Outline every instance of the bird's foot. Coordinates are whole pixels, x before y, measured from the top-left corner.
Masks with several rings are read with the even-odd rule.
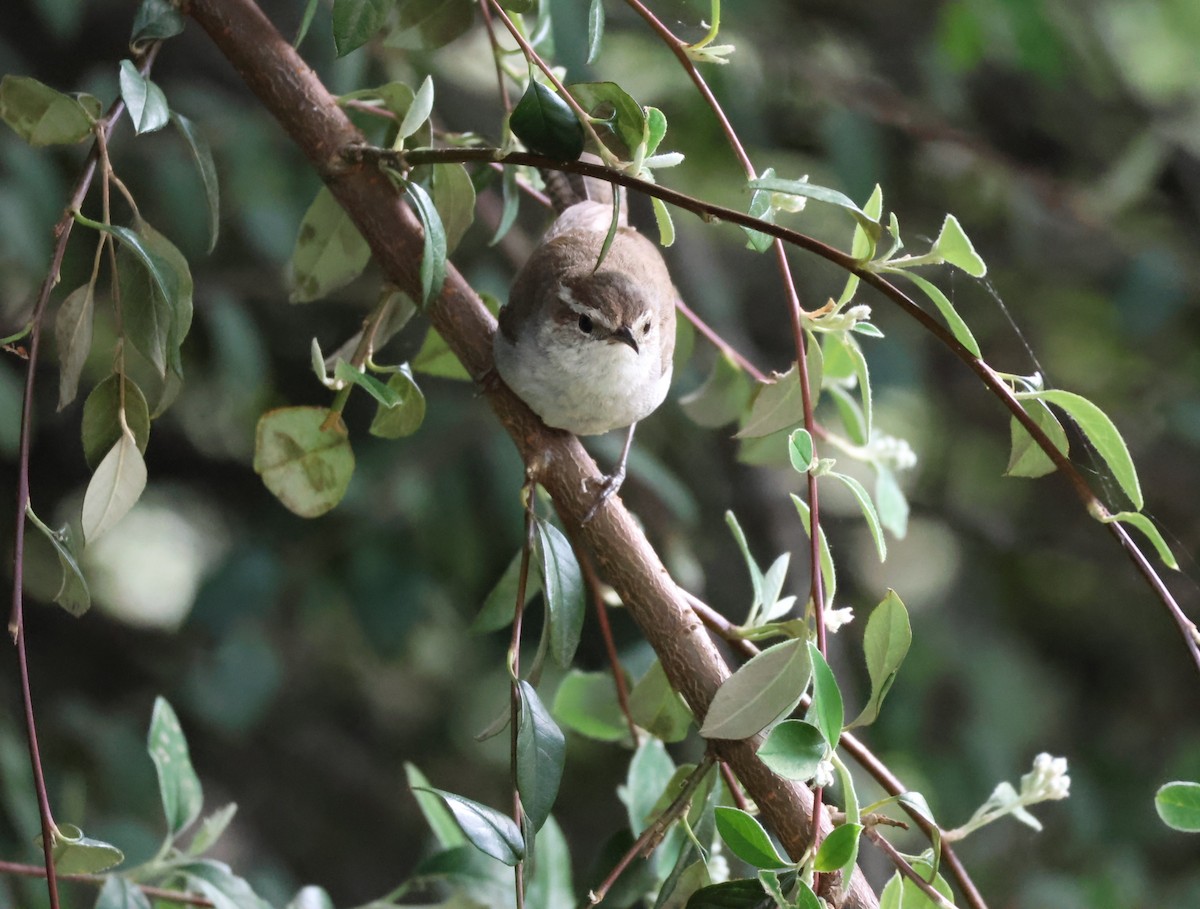
[[[596,499],[582,520],[581,524],[587,524],[593,519],[605,502],[619,490],[624,481],[626,472],[623,461],[612,474],[604,477],[598,482]]]

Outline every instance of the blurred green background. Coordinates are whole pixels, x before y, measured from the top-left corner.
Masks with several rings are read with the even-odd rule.
[[[354,332],[378,288],[373,274],[323,303],[289,306],[285,271],[299,220],[318,186],[314,174],[193,23],[164,47],[153,73],[173,107],[198,122],[214,148],[222,189],[221,244],[207,257],[202,188],[182,143],[168,132],[134,139],[126,122],[112,143],[115,163],[148,220],[176,242],[192,262],[197,304],[182,396],[152,430],[144,501],[86,557],[97,607],[81,619],[32,603],[27,614],[35,699],[56,815],[123,847],[133,861],[150,856],[163,832],[144,735],[156,693],[178,709],[211,807],[233,799],[241,810],[219,853],[274,901],[313,881],[346,906],[389,891],[420,858],[426,832],[404,784],[402,762],[416,762],[435,784],[499,805],[507,788],[506,746],[473,742],[507,698],[502,636],[471,637],[465,627],[518,546],[520,462],[483,403],[462,383],[424,378],[429,417],[416,437],[388,443],[367,436],[370,408],[353,399],[347,413],[359,465],[346,502],[316,522],[290,516],[250,470],[255,420],[266,407],[328,401],[307,366],[313,336],[329,351]],[[1021,374],[1043,369],[1050,384],[1088,395],[1117,421],[1139,466],[1148,506],[1185,570],[1167,581],[1196,615],[1200,435],[1200,7],[1194,0],[779,2],[726,3],[720,41],[737,45],[731,66],[704,70],[759,167],[841,189],[861,202],[878,181],[914,248],[954,211],[991,267],[987,283],[937,274],[996,368]],[[828,526],[847,604],[861,617],[833,641],[833,659],[851,702],[862,702],[861,619],[891,585],[911,608],[915,645],[869,741],[950,827],[962,822],[1001,778],[1015,781],[1042,749],[1070,759],[1072,798],[1040,808],[1041,835],[1006,820],[966,841],[960,851],[993,907],[1200,906],[1200,843],[1160,825],[1151,798],[1163,781],[1200,778],[1198,677],[1174,626],[1105,531],[1088,519],[1061,479],[1005,480],[1007,416],[959,363],[881,300],[866,297],[887,340],[864,342],[876,387],[878,425],[912,443],[920,462],[903,477],[913,508],[909,532],[880,567],[852,502],[827,496]],[[749,582],[721,514],[735,508],[761,563],[806,544],[787,492],[801,488],[794,471],[740,466],[729,433],[694,427],[676,402],[706,376],[713,350],[699,340],[666,405],[641,427],[625,497],[680,580],[736,620],[749,604]],[[623,4],[612,1],[602,57],[585,65],[585,3],[557,0],[555,40],[570,81],[612,78],[671,122],[664,148],[688,155],[662,182],[716,202],[747,205],[736,163],[682,71]],[[741,232],[679,216],[670,262],[684,299],[763,370],[791,363],[785,308],[771,261],[745,250]],[[0,70],[112,100],[135,5],[113,0],[13,0],[0,6]],[[80,164],[82,149],[31,150],[6,129],[0,135],[0,334],[22,325],[49,259],[52,229]],[[442,125],[497,137],[500,120],[487,44],[479,28],[436,54],[359,51],[335,61],[324,4],[301,51],[335,92],[433,73]],[[627,762],[622,750],[572,738],[557,815],[574,848],[577,885],[625,812],[613,793]],[[88,476],[79,443],[80,401],[58,414],[53,344],[39,371],[31,497],[40,515],[61,523],[77,508]],[[15,658],[10,651],[0,692],[0,858],[36,862],[37,817],[20,728]],[[488,247],[499,199],[493,186],[454,261],[476,287],[503,297],[513,270],[546,221],[530,204],[507,241]],[[0,486],[13,490],[23,362],[0,358]],[[837,295],[845,279],[822,261],[792,255],[806,306]],[[852,226],[840,211],[813,205],[793,222],[801,229],[845,246]],[[650,3],[684,39],[699,38],[706,2]],[[92,240],[75,234],[57,299],[87,278]],[[53,594],[52,554],[35,547],[30,555],[31,596]],[[614,628],[632,666],[649,659],[634,625],[618,612]],[[38,905],[38,886],[0,878],[0,905]],[[111,368],[102,326],[80,397]],[[302,2],[265,5],[284,35],[296,33]],[[589,620],[579,665],[601,669],[604,653]],[[409,357],[422,339],[417,325],[389,347],[385,361]],[[807,589],[802,556],[795,557],[788,589]],[[12,515],[0,523],[0,538],[11,553]]]

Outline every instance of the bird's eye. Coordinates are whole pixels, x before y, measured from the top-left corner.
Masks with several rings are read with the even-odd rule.
[[[590,334],[593,330],[593,324],[591,319],[585,314],[580,314],[578,321],[578,326],[580,330],[586,334]]]
[[[641,328],[642,335],[646,335],[649,333],[651,325],[651,320],[648,318]]]

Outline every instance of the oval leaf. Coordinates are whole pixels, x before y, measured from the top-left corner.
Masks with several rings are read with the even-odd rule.
[[[1035,478],[1051,473],[1057,469],[1054,463],[1017,419],[1010,418],[1010,458],[1004,476]],[[1032,401],[1026,407],[1026,411],[1043,431],[1059,451],[1065,455],[1069,452],[1069,442],[1065,431],[1055,415],[1044,402]]]
[[[857,853],[859,838],[864,826],[854,823],[845,823],[835,828],[822,842],[814,859],[814,870],[822,873],[836,871],[854,861]]]
[[[101,461],[86,489],[83,502],[81,524],[85,540],[90,543],[112,527],[130,510],[140,497],[146,485],[147,470],[133,434],[125,431]]]
[[[834,676],[824,657],[814,643],[808,642],[807,646],[812,665],[813,693],[809,716],[825,737],[831,748],[836,748],[842,730],[844,719],[844,710],[841,694]]]
[[[151,43],[169,38],[179,34],[184,30],[185,20],[179,9],[168,0],[142,0],[134,17],[130,40],[130,49],[136,54],[142,53]]]
[[[169,119],[169,107],[162,89],[148,77],[141,74],[131,60],[121,60],[119,78],[121,93],[126,105],[127,111],[137,134],[155,131],[166,125]]]
[[[144,453],[147,447],[150,428],[150,417],[147,402],[139,386],[130,378],[114,373],[97,385],[88,396],[84,404],[81,425],[82,442],[85,459],[90,469],[95,470],[105,456],[122,436],[123,430],[120,418],[123,392],[125,425],[132,431],[139,450]]]
[[[71,144],[79,142],[91,135],[92,129],[100,114],[100,102],[92,96],[74,97],[61,93],[31,77],[5,75],[0,82],[0,118],[28,143],[36,147],[57,144]]]
[[[699,425],[708,428],[717,428],[737,420],[742,414],[749,403],[752,395],[752,383],[744,371],[724,352],[719,352],[714,362],[712,371],[702,385],[680,399],[680,404],[687,416]]]
[[[170,115],[172,121],[186,142],[199,172],[206,198],[209,233],[209,244],[206,252],[211,253],[216,245],[219,232],[219,186],[215,165],[209,144],[205,138],[192,121],[182,115],[172,111]]]
[[[388,405],[381,402],[369,429],[370,434],[378,437],[391,439],[404,437],[415,433],[422,423],[426,412],[426,402],[423,394],[413,378],[409,367],[406,364],[390,377],[386,387],[394,397],[396,403]]]
[[[781,857],[778,853],[765,830],[756,818],[738,808],[718,805],[715,809],[715,820],[717,831],[733,853],[741,859],[756,868],[773,869],[788,867],[791,863]]]
[[[742,739],[755,734],[795,707],[807,687],[812,668],[805,642],[800,640],[788,640],[764,650],[752,658],[724,681],[715,694],[700,731],[705,738]]]
[[[537,552],[550,625],[550,648],[555,661],[564,668],[570,665],[581,636],[586,606],[582,575],[572,547],[560,530],[540,518],[537,522]]]
[[[867,623],[864,638],[864,647],[868,672],[871,682],[871,695],[861,714],[854,720],[851,726],[867,725],[876,719],[883,700],[890,688],[911,644],[911,629],[907,611],[902,601],[894,591],[889,590],[886,596],[873,611]]]
[[[748,414],[743,425],[736,434],[736,438],[754,438],[766,436],[781,429],[790,429],[800,424],[804,418],[802,388],[797,367],[795,363],[785,374],[773,373],[770,381],[758,385]]]
[[[660,662],[656,660],[630,693],[629,702],[630,713],[635,723],[657,738],[669,743],[684,740],[692,724],[692,714],[682,698],[671,686]]]
[[[938,287],[911,270],[902,270],[901,273],[915,284],[934,304],[946,322],[955,339],[977,359],[981,356],[980,349],[976,340],[966,323],[958,313],[951,302]]]
[[[427,75],[418,90],[414,95],[413,100],[400,123],[396,138],[399,140],[407,138],[416,132],[420,127],[431,116],[434,100],[434,85],[432,81],[432,77]]]
[[[589,738],[606,742],[629,741],[629,729],[620,708],[613,676],[607,672],[584,672],[573,669],[567,673],[556,692],[552,709],[553,714],[560,723],[570,729]]]
[[[92,346],[94,305],[94,285],[90,282],[78,288],[66,297],[61,305],[55,320],[55,337],[58,350],[60,365],[59,396],[57,409],[61,410],[73,401],[77,393],[79,376]]]
[[[149,900],[138,886],[124,876],[116,874],[109,874],[105,879],[98,896],[94,909],[152,909]]]
[[[572,108],[550,88],[535,80],[531,80],[524,94],[512,112],[510,122],[511,131],[531,150],[559,160],[573,161],[578,159],[584,148],[584,130]]]
[[[60,531],[54,531],[41,521],[33,511],[31,504],[27,500],[26,507],[26,514],[30,521],[49,541],[56,551],[63,574],[62,582],[53,600],[71,614],[77,617],[86,612],[91,606],[90,591],[80,567],[76,546],[70,525],[65,525]]]
[[[302,517],[317,517],[335,507],[343,498],[354,470],[354,458],[344,424],[339,416],[319,407],[289,407],[270,411],[262,416],[257,425],[254,468],[270,491],[292,512]]]
[[[379,31],[392,7],[395,0],[334,0],[332,14],[332,24],[335,47],[339,57],[344,56],[364,44]]]
[[[426,305],[441,292],[445,277],[447,250],[447,239],[441,219],[436,207],[427,192],[418,184],[410,182],[406,184],[405,189],[422,224],[424,243],[422,258],[420,266],[420,276],[422,287],[421,305]]]
[[[124,861],[124,854],[120,849],[108,843],[85,836],[79,828],[71,824],[59,823],[54,838],[52,853],[55,870],[62,874],[94,874],[111,868]]]
[[[800,720],[785,720],[772,729],[758,750],[758,757],[774,772],[785,779],[804,781],[811,780],[816,773],[818,765],[827,753],[828,745],[822,732],[811,723]]]
[[[203,796],[200,782],[192,766],[186,740],[174,710],[164,698],[158,697],[155,702],[147,742],[148,751],[157,771],[161,799],[170,835],[174,836],[194,822],[202,808]]]
[[[360,274],[370,258],[370,249],[352,222],[327,187],[322,186],[302,219],[291,260],[291,303],[303,303],[319,299],[346,285]]]
[[[423,789],[439,797],[451,813],[466,839],[479,850],[509,866],[514,866],[524,858],[524,844],[521,832],[512,819],[486,806],[461,796],[435,788]]]
[[[548,818],[558,792],[565,760],[565,740],[563,734],[544,706],[532,685],[523,680],[518,683],[521,707],[517,736],[516,768],[517,786],[523,809],[533,830],[538,831]]]
[[[814,446],[812,437],[807,430],[801,428],[792,432],[788,437],[788,450],[789,458],[794,469],[801,474],[806,474],[814,465]]]
[[[464,166],[460,164],[438,164],[431,167],[431,194],[443,226],[446,238],[447,256],[454,251],[473,222],[476,196],[474,185]]]
[[[1200,832],[1200,782],[1177,781],[1166,784],[1159,789],[1155,797],[1155,807],[1162,821],[1175,830],[1186,832]]]

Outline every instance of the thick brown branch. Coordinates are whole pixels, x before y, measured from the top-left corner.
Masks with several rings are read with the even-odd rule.
[[[360,230],[389,279],[414,296],[419,296],[422,243],[419,222],[401,201],[390,181],[374,164],[344,162],[340,150],[363,140],[308,66],[250,0],[193,0],[188,10],[309,159]],[[501,382],[489,382],[483,392],[500,422],[513,438],[529,470],[552,496],[565,522],[586,544],[658,654],[670,681],[702,718],[715,691],[729,673],[728,667],[631,515],[615,499],[584,526],[579,525],[595,497],[588,492],[600,474],[574,436],[550,430]],[[754,741],[719,742],[719,756],[733,768],[790,854],[798,858],[811,841],[811,795],[805,787],[780,780],[757,759]],[[442,295],[428,308],[431,321],[472,376],[482,378],[492,369],[491,340],[496,324],[476,294],[456,270],[449,266]],[[877,901],[862,875],[856,872],[846,906],[877,907]]]

